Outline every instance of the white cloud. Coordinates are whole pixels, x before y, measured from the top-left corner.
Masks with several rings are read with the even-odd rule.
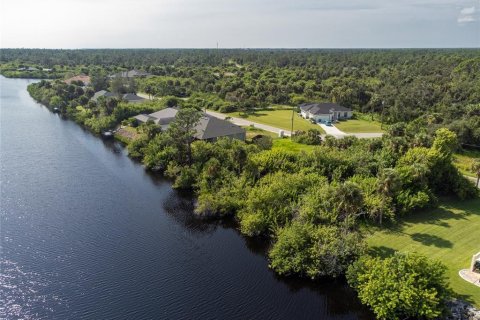
[[[473,7],[466,7],[462,9],[461,8],[460,14],[457,19],[457,23],[462,24],[474,22],[478,19],[477,18],[475,15],[476,10],[475,6],[471,6]]]
[[[221,47],[457,47],[478,46],[478,25],[472,22],[479,21],[479,0],[248,0],[5,0],[0,0],[0,47],[92,48],[97,47],[214,47],[218,41]]]
[[[457,20],[458,23],[462,24],[463,23],[467,23],[474,22],[477,20],[472,16],[469,15],[465,16],[460,16]]]
[[[463,8],[460,12],[460,14],[466,15],[470,15],[475,13],[475,11],[476,11],[474,6],[472,7]]]

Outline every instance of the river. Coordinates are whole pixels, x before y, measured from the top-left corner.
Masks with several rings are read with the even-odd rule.
[[[279,278],[268,268],[264,242],[245,238],[239,234],[232,222],[200,221],[193,216],[193,197],[172,190],[170,182],[146,172],[141,165],[129,159],[120,144],[101,140],[71,121],[62,119],[31,99],[26,90],[30,80],[1,78],[0,118],[0,194],[0,318],[13,319],[371,319],[372,315],[361,305],[353,292],[341,281],[313,282]]]

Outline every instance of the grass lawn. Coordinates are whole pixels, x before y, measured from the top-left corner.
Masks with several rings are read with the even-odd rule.
[[[469,283],[459,277],[458,271],[469,267],[473,255],[480,251],[480,199],[466,201],[443,201],[439,208],[413,214],[401,223],[383,230],[374,230],[368,238],[368,243],[372,253],[384,256],[392,255],[394,251],[409,252],[416,252],[441,261],[448,267],[447,275],[452,289],[464,299],[480,308],[480,288]]]
[[[291,130],[292,110],[261,110],[251,114],[246,115],[240,112],[236,112],[228,113],[227,115],[240,118],[247,119],[251,121],[272,126],[275,127],[286,130]],[[323,129],[318,125],[313,124],[307,120],[304,119],[295,112],[294,119],[294,123],[293,127],[294,131],[299,130],[306,131],[309,129],[316,129],[324,133]]]
[[[248,140],[253,139],[251,138],[258,135],[262,135],[269,136],[275,139],[276,138],[278,138],[278,134],[276,133],[271,132],[263,130],[259,128],[247,126],[244,126],[242,127],[246,129],[246,139]]]
[[[458,153],[454,155],[454,164],[459,170],[462,174],[472,177],[476,177],[476,176],[471,169],[474,160],[476,159],[480,159],[480,151],[470,151],[466,150],[461,153]]]
[[[380,122],[361,119],[349,119],[351,120],[341,121],[334,125],[339,129],[347,133],[376,133],[385,132],[381,128]]]
[[[304,152],[309,152],[313,150],[316,146],[301,144],[293,141],[289,138],[278,138],[273,140],[273,143],[272,150],[277,149],[281,149],[289,151],[297,152],[306,151]]]

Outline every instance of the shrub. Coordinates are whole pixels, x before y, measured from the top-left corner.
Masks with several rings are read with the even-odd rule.
[[[348,268],[347,275],[348,283],[356,290],[361,301],[370,307],[379,319],[393,319],[417,318],[432,319],[439,318],[445,312],[445,302],[449,299],[450,293],[445,275],[447,267],[436,261],[430,261],[426,257],[414,254],[407,255],[397,254],[390,258],[383,259],[364,256]]]
[[[359,255],[364,251],[364,246],[359,234],[355,232],[346,232],[346,230],[332,226],[316,226],[309,223],[294,222],[290,225],[279,229],[276,235],[277,240],[269,254],[271,261],[269,266],[281,275],[296,274],[307,276],[313,279],[323,276],[331,276],[335,277],[344,274],[349,264],[356,260]]]

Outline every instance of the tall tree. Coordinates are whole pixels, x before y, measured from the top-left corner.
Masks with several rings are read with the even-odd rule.
[[[192,160],[191,149],[191,144],[194,140],[194,136],[196,132],[195,127],[199,121],[202,115],[200,111],[194,108],[181,108],[178,112],[174,120],[167,131],[170,136],[174,139],[178,145],[178,149],[182,152],[178,152],[180,157],[184,153],[184,159],[180,158],[181,164],[186,164],[190,165]]]
[[[378,180],[377,191],[381,194],[382,198],[382,209],[379,215],[379,222],[381,225],[383,221],[384,211],[385,207],[388,201],[399,187],[401,182],[397,173],[394,169],[384,169],[380,174]]]

